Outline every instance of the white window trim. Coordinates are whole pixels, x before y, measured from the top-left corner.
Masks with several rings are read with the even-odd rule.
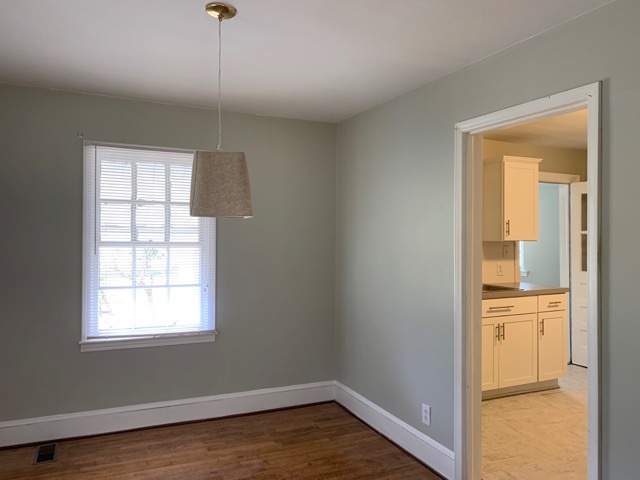
[[[86,286],[90,279],[90,270],[87,260],[90,249],[94,248],[93,242],[88,241],[90,236],[96,233],[88,232],[86,219],[91,215],[95,215],[96,209],[96,197],[91,193],[95,191],[95,186],[89,189],[89,182],[95,182],[96,178],[91,175],[91,170],[88,166],[84,148],[91,146],[105,146],[144,149],[159,151],[167,151],[192,153],[192,150],[159,148],[145,146],[102,142],[84,141],[83,146],[83,251],[82,298],[82,313],[80,351],[85,352],[176,345],[214,342],[218,331],[214,329],[207,331],[152,335],[145,337],[140,337],[92,339],[88,339],[88,334],[86,320],[89,314],[90,302]],[[211,271],[214,287],[213,291],[214,303],[214,310],[216,305],[215,290],[216,265]],[[212,225],[212,247],[216,250],[216,230],[215,221]],[[214,311],[214,326],[215,328],[215,309]]]
[[[202,333],[192,333],[176,335],[167,335],[151,337],[116,339],[100,339],[84,340],[80,342],[80,348],[81,352],[112,350],[135,348],[161,346],[200,343],[214,342],[218,331]]]
[[[518,244],[519,266],[520,272],[520,276],[525,278],[528,277],[531,272],[525,269],[526,265],[524,250],[524,245],[522,241],[519,241]]]

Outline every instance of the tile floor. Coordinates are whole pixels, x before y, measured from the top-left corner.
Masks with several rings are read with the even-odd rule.
[[[570,365],[568,375],[559,381],[561,388],[557,389],[484,401],[482,407],[482,480],[587,480],[587,369]]]

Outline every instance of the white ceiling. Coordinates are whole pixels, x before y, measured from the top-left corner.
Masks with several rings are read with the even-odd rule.
[[[587,149],[587,109],[551,117],[541,120],[508,128],[493,131],[484,135],[485,139],[550,147],[568,148]]]
[[[445,75],[607,3],[612,0],[372,0],[230,0],[238,9],[238,17],[223,23],[223,106],[226,110],[283,117],[337,122]],[[216,96],[217,21],[204,13],[205,0],[3,0],[0,18],[0,82],[199,106],[215,106]]]

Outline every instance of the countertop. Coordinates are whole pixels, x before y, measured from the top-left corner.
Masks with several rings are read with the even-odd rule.
[[[483,292],[482,297],[484,299],[506,298],[528,296],[565,293],[570,291],[570,289],[565,287],[540,285],[522,282],[518,283],[492,283],[492,285],[497,285],[518,288],[522,290],[508,290]]]

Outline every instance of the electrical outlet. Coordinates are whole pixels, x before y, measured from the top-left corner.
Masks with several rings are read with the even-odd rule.
[[[506,244],[502,246],[502,258],[505,259],[509,257],[509,246],[510,245]]]
[[[431,409],[430,405],[422,404],[422,421],[425,425],[430,426],[431,424]]]
[[[504,275],[503,271],[502,264],[498,264],[497,267],[497,276],[502,276]]]

